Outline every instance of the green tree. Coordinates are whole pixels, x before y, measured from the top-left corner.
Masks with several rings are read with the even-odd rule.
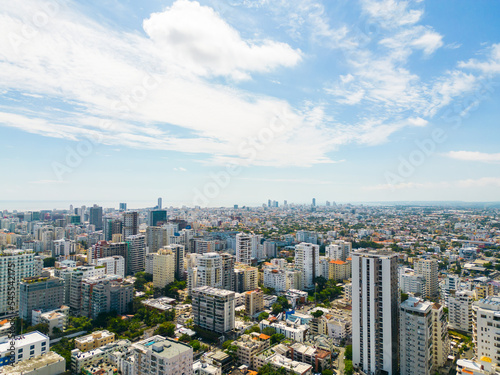
[[[347,345],[345,351],[345,358],[348,360],[352,360],[352,345]]]
[[[406,301],[409,297],[409,295],[405,293],[401,292],[401,302],[402,302]]]
[[[258,375],[285,375],[287,374],[286,369],[282,367],[283,368],[276,369],[269,363],[260,368],[258,372]]]
[[[233,340],[229,340],[225,341],[222,345],[222,348],[225,349],[227,349],[233,342]]]
[[[262,333],[268,336],[271,336],[275,334],[276,332],[277,331],[273,328],[271,327],[267,327],[262,330]]]
[[[345,360],[344,363],[345,365],[344,370],[344,374],[347,375],[352,375],[354,371],[353,367],[352,360]]]
[[[318,318],[322,316],[324,312],[321,310],[317,310],[315,311],[311,314],[314,318]]]
[[[285,336],[283,334],[279,333],[274,333],[276,334],[271,335],[270,342],[271,345],[278,343],[285,339]]]
[[[160,335],[164,336],[173,337],[175,336],[175,330],[176,326],[173,323],[169,322],[164,322],[166,323],[162,323],[155,331],[155,335]]]
[[[47,257],[49,258],[44,258],[43,261],[44,267],[53,267],[55,266],[56,258],[52,257]]]
[[[278,303],[274,303],[272,306],[272,313],[273,315],[277,315],[283,311],[283,307],[282,305]]]
[[[185,342],[189,342],[191,341],[191,337],[190,336],[186,334],[182,334],[179,338],[179,341]]]
[[[189,345],[192,346],[192,347],[194,351],[198,351],[201,347],[201,345],[199,341],[197,340],[193,340],[189,342]]]
[[[265,312],[261,312],[263,313],[260,313],[258,317],[258,321],[264,320],[268,318],[269,317],[269,313]]]
[[[321,374],[324,375],[333,375],[333,371],[329,369],[324,369],[326,370],[323,370]]]

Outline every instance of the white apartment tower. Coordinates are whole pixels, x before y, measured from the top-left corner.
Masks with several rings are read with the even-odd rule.
[[[433,330],[433,353],[434,369],[444,366],[447,360],[450,350],[450,345],[448,333],[448,324],[446,315],[444,314],[444,310],[442,305],[435,303],[432,308]]]
[[[235,292],[221,289],[214,288],[207,286],[197,288],[193,289],[192,306],[192,312],[194,319],[194,323],[202,328],[219,333],[224,333],[233,330],[235,326]]]
[[[248,234],[242,233],[236,234],[236,262],[243,263],[251,266],[252,244],[252,236]]]
[[[319,245],[315,245],[310,243],[301,243],[295,246],[295,265],[302,273],[303,287],[306,289],[310,289],[314,288],[314,281],[316,277],[320,276],[319,257]]]
[[[349,257],[352,250],[352,246],[351,242],[340,240],[334,240],[330,245],[326,246],[325,253],[326,257],[335,260],[340,260],[345,261]]]
[[[400,319],[400,371],[401,375],[431,375],[433,367],[433,334],[432,303],[424,301],[414,297],[410,297],[401,304]]]
[[[472,333],[473,315],[472,309],[473,297],[473,291],[465,291],[452,292],[448,300],[449,316],[449,326],[453,329],[464,332]]]
[[[352,264],[352,327],[353,365],[359,368],[368,375],[380,374],[383,370],[387,375],[397,375],[399,371],[399,308],[400,294],[397,281],[397,254],[387,251],[351,252]]]
[[[415,270],[415,274],[424,276],[425,280],[424,295],[425,298],[434,299],[439,296],[438,281],[438,263],[437,259],[419,259],[414,262]]]
[[[491,360],[493,365],[500,366],[500,356],[498,353],[500,344],[500,340],[497,333],[500,326],[500,297],[496,296],[491,296],[484,299],[474,302],[473,307],[474,313],[476,318],[474,327],[473,338],[476,358],[487,357]]]

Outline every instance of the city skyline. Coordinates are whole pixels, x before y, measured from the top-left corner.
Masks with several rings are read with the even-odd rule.
[[[274,196],[277,201],[307,202],[309,194],[319,201],[356,202],[399,201],[497,201],[500,178],[496,167],[500,161],[498,119],[500,48],[497,2],[411,1],[398,2],[393,0],[256,2],[240,0],[231,3],[215,0],[168,0],[137,5],[115,1],[83,3],[68,1],[47,4],[34,1],[3,4],[0,67],[0,148],[4,150],[1,160],[9,172],[9,182],[0,185],[0,194],[9,200],[126,201],[128,196],[153,201],[158,197],[189,206],[257,205]]]

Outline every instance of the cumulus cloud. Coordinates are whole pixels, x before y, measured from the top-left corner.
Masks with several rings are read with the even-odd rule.
[[[450,151],[444,155],[453,159],[465,161],[469,161],[489,163],[500,163],[500,153],[488,153],[473,151]]]

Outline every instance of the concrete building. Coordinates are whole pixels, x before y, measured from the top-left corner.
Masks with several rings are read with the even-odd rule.
[[[115,341],[115,334],[106,330],[102,330],[100,331],[95,331],[88,335],[75,338],[75,347],[81,351],[84,352],[104,346]]]
[[[125,260],[125,264],[127,264],[128,250],[128,244],[125,242],[115,242],[99,241],[94,245],[88,249],[87,256],[87,262],[90,264],[97,264],[97,260],[102,258],[106,258],[114,256],[122,256]]]
[[[134,356],[134,375],[193,375],[193,350],[191,346],[174,340],[157,335],[147,339],[138,342],[132,345]]]
[[[136,212],[124,212],[123,217],[123,238],[126,238],[125,239],[130,236],[137,235],[139,232],[139,224],[138,213]]]
[[[352,261],[352,329],[353,365],[359,368],[368,375],[378,374],[384,371],[389,375],[397,375],[399,371],[399,306],[400,294],[397,281],[397,254],[387,251],[362,251],[351,253]]]
[[[128,245],[127,268],[127,274],[132,275],[145,270],[145,261],[146,251],[145,236],[141,234],[132,235],[125,238]]]
[[[411,293],[415,295],[421,296],[425,296],[425,289],[426,281],[424,275],[417,275],[413,273],[405,273],[400,275],[399,282],[400,288],[403,293]]]
[[[473,304],[473,291],[465,291],[451,292],[449,299],[448,297],[449,320],[449,324],[450,328],[460,331],[468,333],[472,333],[473,319],[472,302]]]
[[[219,333],[224,333],[233,330],[235,326],[235,293],[231,291],[219,289],[207,286],[197,288],[193,289],[192,296],[192,314],[194,319],[194,323],[202,328]]]
[[[171,249],[165,249],[160,249],[157,254],[154,254],[153,259],[153,284],[155,288],[163,288],[167,285],[175,281],[175,255]]]
[[[266,335],[254,332],[250,334],[243,335],[237,340],[231,344],[237,346],[237,355],[239,364],[245,365],[251,368],[256,368],[254,361],[256,354],[270,347],[270,337]]]
[[[352,246],[351,242],[347,242],[342,240],[337,240],[328,245],[325,249],[325,253],[326,257],[332,260],[339,260],[346,261],[350,256],[352,250]]]
[[[245,264],[237,263],[235,266],[235,292],[242,293],[247,291],[254,290],[258,288],[259,276],[258,270],[256,267],[252,267]]]
[[[300,270],[302,274],[302,278],[303,288],[308,289],[314,288],[314,282],[315,278],[319,276],[319,246],[311,243],[304,243],[304,242],[295,246],[295,265],[299,271]]]
[[[286,274],[285,270],[277,268],[268,268],[270,267],[264,269],[264,286],[267,288],[271,288],[278,292],[282,292],[287,290],[286,283]]]
[[[400,338],[400,370],[401,375],[431,375],[433,367],[433,336],[432,303],[423,301],[414,297],[410,297],[401,304],[400,321],[400,327],[401,331]]]
[[[235,262],[235,258],[232,254],[225,253],[220,254],[222,261],[222,289],[231,290],[235,291],[235,276],[234,272]]]
[[[264,309],[263,293],[261,289],[257,289],[252,291],[247,291],[245,294],[245,310],[248,315],[252,316],[259,312],[262,312]]]
[[[148,249],[147,253],[156,253],[160,249],[167,245],[167,229],[162,227],[154,226],[148,226],[146,230],[146,245]]]
[[[335,280],[340,281],[349,279],[351,276],[351,262],[349,261],[335,260],[331,260],[329,263],[329,278]]]
[[[500,318],[500,297],[496,296],[491,296],[484,299],[474,302],[473,307],[475,319],[474,320],[473,339],[476,358],[480,358],[484,356],[490,358],[494,366],[499,367],[500,365],[500,356],[498,353],[499,350],[497,346],[500,345],[497,334]]]
[[[47,277],[34,277],[30,278],[26,278],[19,284],[19,317],[31,323],[32,317],[32,311],[35,309],[40,309],[45,311],[54,309],[60,307],[64,302],[64,282],[61,278]]]
[[[450,343],[448,333],[448,326],[447,317],[445,313],[442,305],[435,303],[432,307],[433,333],[433,353],[434,369],[437,369],[445,365],[446,362],[450,353]]]
[[[436,299],[439,295],[438,282],[438,259],[419,259],[414,262],[415,272],[418,275],[422,275],[425,279],[424,298],[432,299]]]
[[[240,233],[236,235],[236,262],[245,264],[250,265],[251,263],[251,255],[252,251],[251,246],[252,236],[248,234],[244,233]]]
[[[287,338],[291,339],[298,342],[305,342],[308,329],[308,325],[301,325],[303,324],[287,321],[281,321],[271,322],[267,320],[262,320],[259,325],[261,331],[268,327],[275,329],[276,333],[281,333]]]
[[[25,334],[15,339],[15,355],[14,362],[22,361],[39,356],[48,352],[49,350],[49,337],[37,331],[33,331]],[[11,354],[10,345],[11,340],[8,336],[0,337],[0,366],[4,366],[10,363]]]
[[[12,366],[4,366],[0,367],[0,374],[11,375],[58,375],[63,374],[66,370],[66,360],[58,354],[52,351],[45,352],[46,353],[27,359],[18,362]]]
[[[106,274],[111,275],[117,275],[123,278],[125,277],[126,268],[125,261],[125,257],[116,255],[112,256],[98,259],[96,262],[97,266],[105,266]]]
[[[69,314],[69,310],[70,310],[68,306],[62,306],[59,308],[44,312],[42,310],[36,309],[32,311],[32,325],[43,323],[49,325],[49,335],[52,335],[54,332],[54,328],[57,328],[61,333],[66,328]]]
[[[0,281],[3,286],[0,290],[0,315],[8,313],[12,313],[12,311],[18,311],[19,307],[19,288],[21,281],[25,278],[33,277],[34,269],[34,253],[29,250],[12,250],[8,249],[1,252],[0,257]],[[11,277],[13,288],[9,288],[9,274]],[[10,305],[10,301],[14,301],[14,305]]]
[[[95,226],[95,230],[98,231],[103,230],[103,217],[102,219],[103,212],[102,207],[98,206],[94,204],[94,206],[89,208],[89,224],[90,224]]]
[[[184,276],[185,264],[185,246],[183,245],[177,244],[173,244],[165,247],[164,248],[173,252],[175,257],[174,271],[174,275],[177,280],[182,280],[186,277]]]

